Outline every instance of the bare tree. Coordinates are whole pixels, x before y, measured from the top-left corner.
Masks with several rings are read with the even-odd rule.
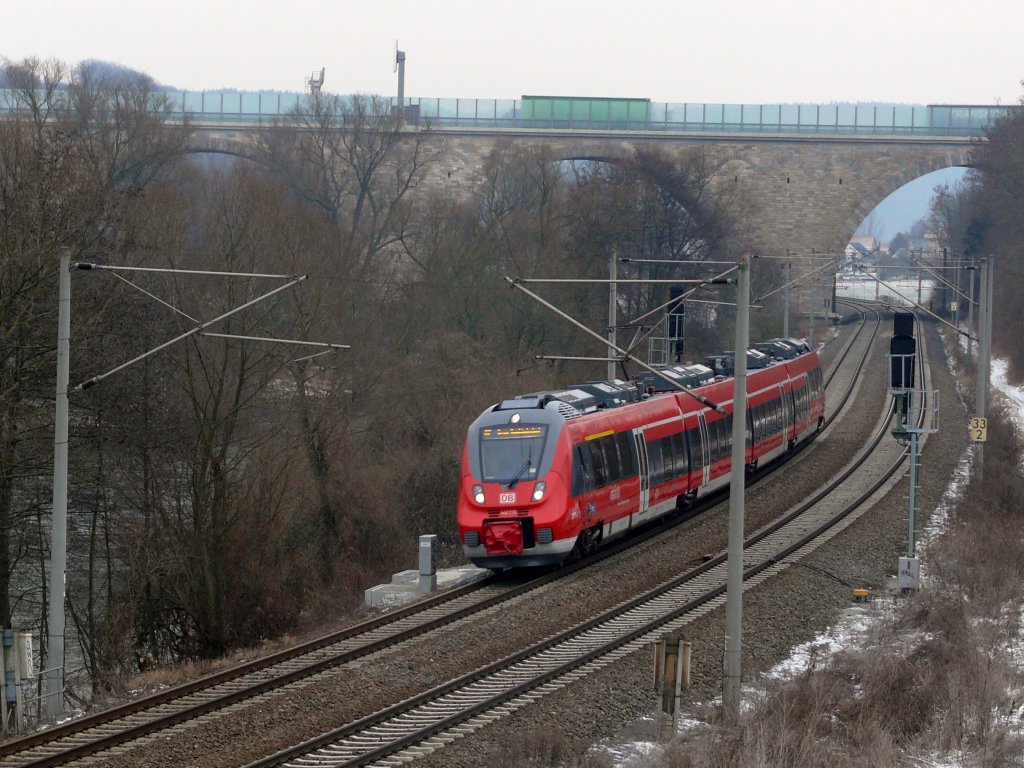
[[[44,582],[31,579],[47,558],[44,510],[51,466],[53,395],[57,252],[60,247],[69,246],[79,258],[101,253],[110,260],[122,259],[135,244],[139,230],[142,190],[152,185],[182,148],[188,129],[166,126],[166,105],[159,101],[145,78],[116,82],[97,81],[84,66],[70,71],[58,62],[43,63],[31,59],[4,67],[14,114],[0,123],[0,346],[0,522],[0,622],[10,627],[15,604],[21,602],[20,619],[25,622],[31,602],[45,631],[46,599],[36,601]],[[98,564],[109,526],[99,495],[79,505],[77,482],[72,488],[74,515],[86,509],[92,531],[89,564]],[[118,292],[92,293],[83,290],[75,328],[102,327],[104,314]],[[94,625],[111,606],[93,599],[106,588],[98,586],[110,571],[85,567],[88,598],[74,609]],[[31,555],[41,565],[20,569],[25,582],[15,589],[12,580],[20,563]],[[74,459],[90,469],[76,478],[107,466],[99,453],[94,464],[79,454]],[[72,366],[77,367],[85,350],[76,348]],[[76,424],[83,412],[75,405]],[[102,488],[106,477],[92,486]]]
[[[955,211],[965,206],[971,216],[960,233],[963,253],[980,257],[995,257],[995,301],[999,314],[993,329],[993,344],[1009,359],[1012,375],[1017,379],[1024,378],[1024,357],[1018,341],[1024,331],[1024,306],[1021,302],[1018,287],[1024,278],[1024,265],[1019,254],[1020,243],[1024,233],[1024,115],[1017,111],[992,125],[987,132],[987,141],[977,144],[972,151],[973,168],[967,177],[971,185],[965,190],[957,190]]]
[[[284,181],[299,199],[313,204],[324,216],[326,227],[317,227],[317,276],[332,282],[332,290],[309,302],[299,301],[293,310],[300,334],[340,337],[364,342],[347,359],[324,374],[304,366],[293,367],[296,416],[317,493],[321,574],[326,583],[334,579],[335,556],[346,511],[336,484],[341,447],[345,441],[345,420],[336,419],[331,404],[347,391],[367,395],[367,383],[353,379],[360,368],[373,367],[370,339],[385,345],[391,343],[386,313],[381,310],[388,303],[387,281],[394,276],[412,221],[411,193],[419,187],[429,165],[438,158],[444,147],[428,145],[425,134],[405,131],[402,121],[380,98],[364,96],[344,97],[317,94],[262,139],[260,159]],[[329,393],[327,398],[312,393],[311,386]]]

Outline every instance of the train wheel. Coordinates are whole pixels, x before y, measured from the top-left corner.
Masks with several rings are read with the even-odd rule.
[[[676,512],[685,513],[691,511],[696,501],[697,495],[696,491],[694,490],[689,492],[676,498]]]
[[[567,562],[573,562],[591,554],[599,547],[601,540],[601,526],[599,525],[582,531],[578,536],[573,549]]]

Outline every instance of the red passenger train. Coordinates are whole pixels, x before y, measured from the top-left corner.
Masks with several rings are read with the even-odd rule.
[[[664,369],[666,374],[685,382],[702,400],[683,390],[642,396],[637,385],[621,381],[594,382],[559,391],[520,396],[489,407],[470,427],[463,454],[458,505],[458,527],[465,554],[477,566],[494,569],[552,564],[586,553],[632,527],[691,505],[695,500],[730,483],[733,381],[699,365]],[[746,464],[750,469],[783,455],[819,430],[824,419],[824,396],[820,362],[815,352],[807,352],[747,372]],[[708,401],[723,407],[725,415],[706,405]]]

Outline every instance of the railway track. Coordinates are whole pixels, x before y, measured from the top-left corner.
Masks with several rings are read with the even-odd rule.
[[[727,557],[723,552],[703,565],[560,634],[425,693],[302,744],[249,764],[246,768],[338,768],[354,766],[396,766],[443,747],[588,674],[648,645],[667,631],[676,630],[725,603]],[[877,425],[872,440],[850,464],[815,495],[777,521],[749,537],[744,546],[744,590],[749,589],[770,578],[838,534],[892,484],[896,483],[906,456],[905,449],[887,438],[892,412],[891,406]],[[919,351],[919,370],[925,373],[923,343]]]
[[[406,608],[319,639],[161,693],[0,746],[0,767],[63,765],[248,700],[252,700],[302,680],[453,623],[478,612],[541,587],[599,559],[610,557],[639,541],[660,534],[664,527],[655,526],[640,536],[601,551],[596,557],[526,582],[494,577],[439,595]],[[857,329],[845,343],[825,378],[829,385],[843,366],[861,366],[881,321],[876,310],[861,308],[862,316]],[[852,375],[831,410],[830,421],[851,395],[856,375]],[[866,316],[874,313],[875,323],[868,322]]]

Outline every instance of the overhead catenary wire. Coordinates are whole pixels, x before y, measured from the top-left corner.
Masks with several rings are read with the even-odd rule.
[[[578,328],[623,356],[623,360],[630,360],[659,378],[669,383],[675,388],[693,397],[700,402],[720,413],[726,413],[723,406],[688,388],[684,387],[667,375],[636,357],[629,352],[613,344],[606,339],[523,286],[518,279],[505,276],[505,280],[514,288],[524,293],[565,319]]]
[[[351,349],[351,345],[322,342],[317,342],[287,339],[279,339],[271,337],[264,337],[208,332],[201,332],[202,336],[272,343],[321,347],[322,351],[294,359],[288,362],[289,365],[310,360],[334,352],[347,349]]]
[[[304,275],[289,279],[289,282],[210,320],[200,324],[196,327],[179,335],[116,367],[107,372],[88,379],[75,386],[72,391],[81,391],[98,383],[111,375],[176,343],[190,336],[200,333],[206,328],[222,320],[254,305],[274,295],[290,288],[306,279]]]
[[[73,263],[70,268],[80,270],[102,270],[118,272],[143,272],[215,276],[264,278],[294,281],[300,276],[293,273],[292,275],[260,273],[244,273],[220,271],[180,269],[176,268],[137,267],[106,265],[84,261]]]
[[[829,262],[813,269],[800,277],[759,296],[752,301],[755,304],[759,303],[764,299],[769,297],[789,287],[807,280],[810,277],[835,265],[835,260],[830,260]]]
[[[925,307],[899,292],[896,288],[860,266],[856,266],[856,268],[890,290],[894,294],[919,310],[925,313],[952,329],[957,333],[969,338],[976,339],[970,333],[954,325]]]
[[[609,278],[516,278],[517,282],[525,284],[530,283],[581,284],[606,284],[615,283],[620,284],[624,283],[647,284],[690,284],[703,285],[712,281],[698,278],[688,279],[673,279],[669,278],[661,279],[630,278],[613,280]]]
[[[690,299],[693,294],[702,287],[712,284],[720,284],[726,277],[737,269],[734,262],[730,262],[732,267],[716,276],[699,281],[697,285],[688,292],[678,297],[672,298],[656,307],[644,314],[625,323],[626,326],[634,325],[656,313],[671,306],[677,306]]]
[[[956,284],[939,273],[939,270],[956,270],[971,269],[972,267],[968,265],[960,265],[949,267],[938,267],[930,263],[920,256],[915,257],[911,252],[911,259],[919,268],[924,270],[945,287],[951,290],[960,297],[969,302],[976,303],[972,298],[958,288]]]
[[[131,286],[153,300],[179,314],[194,323],[198,323],[199,321],[180,309],[171,304],[124,277],[115,273],[114,277]]]

